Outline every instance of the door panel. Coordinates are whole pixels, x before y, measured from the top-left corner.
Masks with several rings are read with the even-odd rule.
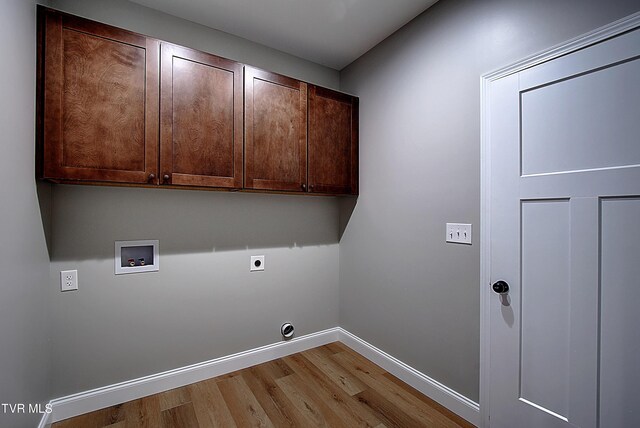
[[[64,93],[63,132],[64,138],[63,165],[73,167],[139,171],[144,170],[144,109],[145,53],[143,48],[128,45],[67,29],[63,31]],[[87,144],[87,142],[104,140],[108,144]]]
[[[287,77],[245,66],[245,83],[246,103],[245,126],[246,137],[245,148],[245,187],[253,189],[265,189],[302,192],[306,190],[307,176],[307,84]]]
[[[490,385],[490,421],[492,427],[626,427],[640,424],[640,403],[634,389],[640,380],[637,374],[640,323],[635,315],[640,304],[639,261],[640,249],[640,161],[638,116],[640,81],[638,29],[490,83],[491,238],[491,281],[504,280],[511,284],[508,296],[493,296],[490,305],[491,352]]]
[[[44,173],[45,178],[145,183],[157,168],[157,143],[158,41],[101,24],[46,10],[45,39],[46,54],[44,68],[44,150],[46,159]]]
[[[173,113],[174,173],[212,176],[233,177],[233,146],[233,73],[174,56],[173,61]]]
[[[232,61],[162,42],[161,133],[161,166],[162,184],[239,188],[242,186],[242,66]]]
[[[601,205],[601,241],[602,245],[601,262],[601,317],[600,332],[601,338],[600,361],[600,426],[640,426],[640,396],[637,392],[637,387],[640,383],[640,330],[637,319],[640,306],[640,228],[640,199],[603,199]]]
[[[636,59],[583,75],[574,76],[565,80],[523,92],[521,97],[522,111],[522,171],[523,175],[636,165],[640,164],[640,145],[637,140],[640,133],[640,121],[637,116],[640,109],[640,85],[632,85],[636,75],[640,75],[640,60]],[[607,114],[616,110],[616,115]]]
[[[537,200],[522,202],[521,215],[521,267],[522,271],[521,288],[521,306],[520,397],[555,414],[566,416],[568,411],[569,316],[570,298],[570,245],[571,241],[570,204],[568,200]]]

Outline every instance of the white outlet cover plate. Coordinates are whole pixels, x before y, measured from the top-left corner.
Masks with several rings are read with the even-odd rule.
[[[470,245],[472,244],[472,224],[452,223],[446,223],[446,242],[455,243],[465,244]]]
[[[260,255],[256,256],[251,256],[250,261],[250,270],[251,272],[258,271],[264,271],[265,267],[265,256],[263,255]],[[258,264],[258,266],[255,265]]]
[[[60,271],[60,281],[61,291],[63,292],[67,291],[78,290],[78,280],[77,270],[68,270],[66,271]]]

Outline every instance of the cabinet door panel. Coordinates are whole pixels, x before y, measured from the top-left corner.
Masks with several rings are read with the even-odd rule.
[[[309,100],[309,191],[319,193],[358,194],[358,99],[354,97],[311,85]]]
[[[123,30],[47,10],[45,20],[44,106],[44,136],[43,140],[45,156],[44,178],[143,183],[149,181],[149,174],[155,174],[157,167],[158,42]]]
[[[161,47],[162,54],[161,121],[161,174],[169,176],[169,180],[163,180],[166,184],[238,188],[242,187],[242,67],[235,62],[185,48],[163,43]]]
[[[245,188],[290,191],[302,191],[306,190],[307,158],[307,84],[282,76],[245,66],[246,111],[245,116]]]

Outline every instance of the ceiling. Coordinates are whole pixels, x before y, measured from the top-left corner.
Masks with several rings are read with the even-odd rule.
[[[436,2],[438,0],[179,0],[131,0],[136,3],[253,41],[335,69],[340,70],[366,52]]]

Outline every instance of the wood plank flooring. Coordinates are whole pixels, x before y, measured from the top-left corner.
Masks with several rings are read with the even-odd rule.
[[[221,376],[55,423],[52,428],[128,428],[147,427],[151,428],[270,427],[436,427],[440,428],[473,427],[472,425],[339,342],[330,344]]]

